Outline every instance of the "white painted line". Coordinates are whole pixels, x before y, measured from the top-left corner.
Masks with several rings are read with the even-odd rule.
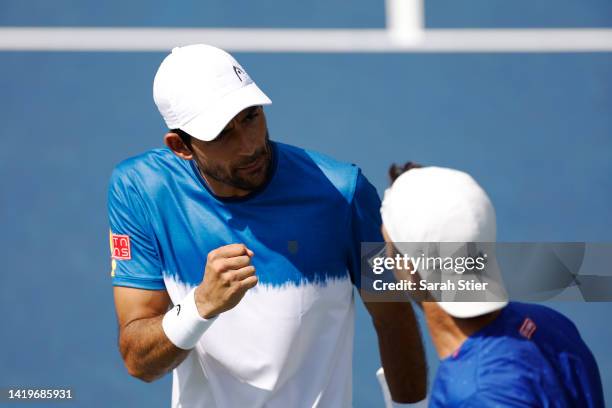
[[[423,44],[424,51],[439,52],[608,52],[612,51],[612,29],[577,29],[501,29],[427,30],[425,40]]]
[[[212,44],[231,51],[262,52],[436,52],[612,52],[612,29],[426,29],[420,41],[411,43],[397,40],[384,29],[222,29],[136,28],[6,28],[0,28],[0,51],[169,51],[173,46],[202,42]]]

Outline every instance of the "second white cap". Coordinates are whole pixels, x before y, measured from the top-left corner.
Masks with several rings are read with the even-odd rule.
[[[493,243],[496,239],[496,219],[494,207],[486,193],[469,174],[453,169],[437,167],[424,167],[410,170],[399,176],[390,188],[386,190],[381,209],[381,214],[386,231],[398,249],[419,254],[425,243]],[[492,252],[487,264],[486,274],[491,287],[496,289],[486,293],[490,301],[481,302],[439,301],[439,306],[451,316],[462,318],[476,317],[503,308],[507,303],[507,295],[504,289],[500,270]],[[457,247],[452,245],[444,245],[448,249]],[[427,277],[424,272],[419,270],[423,278]]]

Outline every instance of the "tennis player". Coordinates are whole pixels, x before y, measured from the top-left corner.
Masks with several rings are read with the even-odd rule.
[[[563,315],[544,306],[507,301],[499,297],[498,301],[476,302],[426,301],[421,304],[433,342],[441,361],[429,398],[430,407],[579,407],[604,408],[602,387],[597,363],[573,323]],[[470,242],[494,242],[496,238],[496,222],[494,208],[486,193],[468,174],[454,170],[436,167],[411,168],[396,179],[385,194],[381,211],[386,242],[395,242],[395,250],[400,251],[404,243],[439,242],[453,243]],[[416,276],[423,279],[427,272],[417,268]]]
[[[118,164],[111,177],[108,202],[114,293],[119,326],[119,348],[129,374],[148,382],[173,371],[172,407],[237,408],[351,407],[352,403],[352,361],[354,325],[353,284],[358,284],[361,241],[382,241],[378,194],[357,167],[314,152],[270,140],[263,106],[272,103],[231,55],[215,47],[201,44],[175,48],[161,63],[154,80],[154,100],[169,129],[164,139],[166,147],[149,151]],[[407,304],[368,304],[378,336],[381,356],[394,400],[410,403],[425,397],[426,373],[422,344],[412,309]]]

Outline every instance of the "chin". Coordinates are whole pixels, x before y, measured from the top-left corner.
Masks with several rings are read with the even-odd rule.
[[[263,170],[261,172],[248,178],[248,182],[253,186],[252,189],[256,189],[259,188],[265,183],[267,171]]]

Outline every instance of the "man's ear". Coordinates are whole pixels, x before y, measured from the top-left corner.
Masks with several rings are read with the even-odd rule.
[[[168,132],[164,137],[164,144],[170,149],[179,157],[186,160],[193,160],[193,154],[189,148],[185,144],[178,134],[172,132]]]

